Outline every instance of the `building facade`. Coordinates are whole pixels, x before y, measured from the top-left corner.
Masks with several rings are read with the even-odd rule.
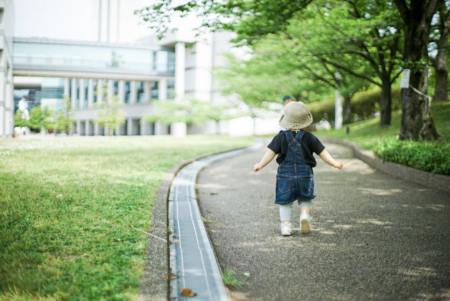
[[[13,90],[12,56],[13,44],[12,40],[14,31],[13,24],[13,19],[14,9],[12,0],[1,0],[0,3],[0,137],[4,137],[11,136],[13,132],[13,120],[14,106],[12,94]]]
[[[226,65],[225,54],[232,50],[231,38],[232,34],[228,32],[214,32],[205,33],[199,37],[194,35],[193,31],[181,26],[177,31],[173,31],[160,41],[150,36],[132,42],[120,43],[121,34],[125,2],[120,0],[97,0],[89,3],[88,8],[98,16],[91,29],[98,37],[94,40],[66,40],[58,38],[14,37],[9,39],[9,47],[3,51],[2,62],[5,71],[0,86],[7,101],[0,100],[0,122],[7,130],[6,135],[12,134],[14,109],[12,85],[14,81],[14,99],[16,104],[22,100],[27,102],[29,111],[35,106],[70,111],[72,121],[71,134],[84,136],[113,134],[118,135],[167,135],[182,136],[189,134],[220,133],[234,135],[245,135],[270,133],[277,129],[276,121],[278,116],[254,120],[249,117],[242,117],[220,122],[211,121],[200,125],[188,125],[178,121],[168,124],[154,121],[155,101],[164,101],[181,102],[192,100],[201,101],[213,104],[228,104],[241,113],[247,109],[237,96],[223,96],[220,92],[220,84],[215,75],[215,70]],[[21,5],[19,11],[28,13],[23,18],[31,18],[26,1],[18,1]],[[52,3],[61,10],[67,9],[60,1],[44,0],[50,9]],[[114,117],[121,120],[120,124],[111,129],[106,120]]]

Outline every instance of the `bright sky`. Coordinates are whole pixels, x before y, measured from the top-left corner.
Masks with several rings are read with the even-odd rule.
[[[14,26],[15,36],[20,37],[42,37],[60,39],[82,40],[93,41],[97,41],[98,17],[98,0],[14,0]],[[141,8],[151,3],[151,0],[120,0],[120,17],[119,42],[130,42],[150,34],[150,32],[133,13],[135,9]]]

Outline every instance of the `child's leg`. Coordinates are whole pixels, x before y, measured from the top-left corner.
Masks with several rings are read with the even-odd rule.
[[[309,216],[309,214],[311,210],[311,201],[306,202],[304,201],[300,203],[300,207],[301,215],[308,216]]]
[[[291,220],[292,210],[292,203],[284,205],[279,205],[280,219],[281,223],[280,227],[281,231],[281,235],[286,236],[290,236],[292,232]]]
[[[306,234],[310,232],[311,231],[310,218],[311,203],[310,201],[308,202],[301,202],[300,205],[300,211],[301,209],[300,218],[300,225],[301,233]]]
[[[279,205],[280,219],[281,222],[289,222],[291,221],[292,209],[292,203],[284,205]]]

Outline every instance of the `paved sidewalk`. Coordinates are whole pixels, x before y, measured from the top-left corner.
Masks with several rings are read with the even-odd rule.
[[[313,232],[307,236],[301,236],[298,232],[298,207],[293,218],[294,225],[297,229],[293,237],[284,238],[279,235],[278,208],[273,204],[276,166],[274,161],[259,174],[255,174],[250,170],[263,154],[263,149],[234,158],[215,163],[199,174],[198,185],[200,206],[221,265],[235,272],[244,285],[233,295],[239,300],[450,300],[450,195],[403,181],[375,171],[361,161],[352,158],[349,149],[335,145],[327,145],[328,150],[347,164],[345,170],[340,172],[319,162],[319,166],[314,169],[316,181],[316,196],[313,213]]]

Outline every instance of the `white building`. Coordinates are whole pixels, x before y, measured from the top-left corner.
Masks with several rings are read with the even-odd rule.
[[[12,135],[13,131],[13,115],[14,107],[12,94],[13,88],[12,57],[12,46],[13,48],[12,38],[14,30],[13,25],[13,19],[14,9],[12,0],[1,0],[0,3],[0,137],[4,137]]]
[[[33,105],[61,107],[64,99],[70,100],[74,121],[71,133],[79,135],[104,135],[106,131],[99,121],[106,104],[118,101],[119,112],[126,122],[114,129],[117,135],[159,135],[170,134],[178,136],[200,133],[211,133],[216,131],[216,126],[211,123],[199,126],[189,126],[178,122],[168,125],[158,122],[150,122],[147,118],[154,113],[154,100],[180,102],[193,99],[218,104],[228,103],[241,108],[245,107],[237,97],[225,97],[221,95],[217,80],[214,75],[215,69],[225,63],[224,54],[231,50],[231,33],[205,33],[201,38],[194,38],[192,32],[182,30],[167,36],[161,42],[149,37],[124,43],[121,22],[125,19],[119,15],[127,15],[122,5],[131,3],[118,0],[100,0],[86,2],[87,15],[95,16],[90,27],[96,34],[90,33],[86,40],[70,40],[58,38],[57,32],[49,32],[47,37],[14,37],[13,68],[16,100],[24,98],[30,102],[30,109]],[[277,117],[269,114],[268,118],[254,121],[246,117],[220,123],[220,132],[235,135],[252,135],[255,124],[258,134],[270,133],[277,129]],[[25,0],[18,0],[18,19],[31,20],[35,14],[29,14]],[[47,10],[55,5],[58,10],[66,9],[60,0],[36,0]],[[20,35],[36,35],[31,29],[23,29],[22,23],[17,23]],[[13,105],[9,107],[9,129],[11,134]],[[138,0],[131,0],[139,3],[144,1]]]

